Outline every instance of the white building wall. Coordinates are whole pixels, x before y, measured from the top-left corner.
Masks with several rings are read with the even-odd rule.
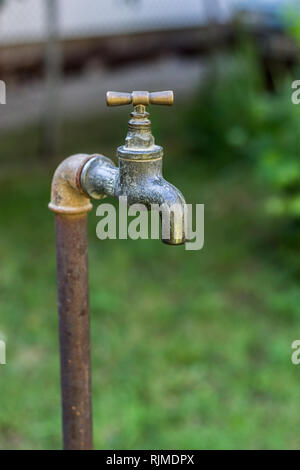
[[[60,16],[60,33],[62,37],[76,37],[92,35],[107,35],[122,32],[157,29],[202,24],[206,18],[204,2],[206,1],[210,9],[214,1],[218,2],[221,7],[220,20],[226,15],[227,7],[231,0],[64,0],[59,0]],[[0,10],[0,43],[20,42],[45,39],[45,7],[44,0],[5,0],[4,5]]]

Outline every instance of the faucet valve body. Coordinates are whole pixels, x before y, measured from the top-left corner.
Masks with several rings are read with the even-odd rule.
[[[146,110],[146,106],[150,104],[168,105],[172,105],[174,101],[174,95],[172,91],[167,91],[151,93],[144,91],[134,91],[131,93],[107,92],[106,101],[108,106],[118,106],[132,103],[134,107],[131,117],[128,124],[128,132],[125,141],[125,145],[118,148],[118,157],[122,159],[138,160],[140,159],[145,160],[161,158],[163,154],[163,148],[155,144],[154,138],[151,132],[151,122],[149,119],[149,114]]]
[[[131,112],[131,118],[128,123],[128,130],[124,145],[119,147],[118,146],[117,154],[119,159],[132,160],[151,160],[163,157],[163,151],[162,147],[155,144],[155,140],[152,134],[151,127],[151,122],[149,118],[149,114],[144,105],[139,104],[135,106],[133,112]]]
[[[124,105],[132,103],[134,107],[128,125],[128,130],[124,145],[118,147],[117,152],[119,167],[115,167],[112,161],[101,155],[95,155],[93,159],[89,160],[81,172],[81,187],[87,196],[99,199],[107,195],[119,197],[126,196],[128,204],[141,203],[150,209],[152,204],[166,207],[169,212],[170,224],[170,238],[162,238],[165,243],[179,245],[185,243],[184,225],[185,201],[179,190],[165,180],[162,175],[162,166],[163,148],[155,143],[151,130],[151,123],[145,106],[150,103],[155,104],[171,105],[174,99],[172,91],[152,93],[140,91],[130,93],[108,92],[106,98],[108,106]],[[173,213],[176,208],[177,221]]]

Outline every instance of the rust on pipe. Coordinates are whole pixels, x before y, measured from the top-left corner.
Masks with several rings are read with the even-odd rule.
[[[49,209],[56,213],[67,214],[76,214],[88,212],[93,208],[87,195],[82,192],[80,184],[80,177],[82,169],[87,162],[93,157],[93,155],[77,154],[66,159],[60,164],[56,170],[52,181],[51,194],[51,201],[49,204]]]
[[[81,192],[80,177],[82,169],[92,156],[79,154],[68,158],[61,163],[55,172],[52,183],[51,200],[49,207],[55,214],[57,266],[60,356],[63,427],[63,446],[65,450],[87,450],[93,448],[92,435],[92,413],[90,355],[90,331],[89,308],[87,218],[87,213],[92,207],[89,198]]]
[[[91,387],[90,352],[90,330],[88,284],[87,222],[87,214],[69,215],[55,214],[56,233],[57,267],[58,299],[61,376],[63,423],[63,434],[64,450],[83,450],[92,449],[92,410]]]

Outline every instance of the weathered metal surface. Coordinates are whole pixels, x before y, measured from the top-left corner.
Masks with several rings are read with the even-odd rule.
[[[89,197],[99,199],[108,195],[119,197],[126,196],[129,204],[142,203],[149,208],[151,204],[166,205],[170,210],[170,236],[162,241],[176,246],[185,242],[184,225],[184,210],[185,202],[181,192],[162,177],[162,164],[163,148],[155,144],[151,131],[151,123],[143,103],[152,101],[158,103],[161,99],[161,104],[170,104],[173,99],[171,92],[156,93],[154,97],[147,92],[132,92],[131,99],[135,104],[129,124],[125,145],[118,148],[119,168],[110,159],[102,155],[75,155],[62,162],[55,173],[52,184],[51,201],[48,207],[55,212],[56,230],[57,269],[59,319],[63,424],[64,449],[92,449],[92,418],[90,356],[90,340],[87,239],[87,212],[92,208]],[[171,208],[176,204],[179,208],[179,219],[174,218]]]
[[[109,106],[113,106],[134,103],[134,107],[128,127],[128,131],[124,145],[118,148],[119,165],[117,169],[112,161],[100,155],[93,158],[84,165],[81,175],[81,186],[88,196],[98,199],[106,195],[119,197],[126,196],[128,204],[141,203],[150,208],[151,204],[163,205],[169,213],[170,227],[170,236],[162,239],[166,244],[179,245],[185,243],[184,223],[185,209],[185,201],[180,191],[162,177],[162,164],[163,150],[161,146],[156,145],[151,130],[151,122],[145,108],[145,103],[164,104],[173,104],[173,91],[152,93],[141,91],[129,93],[108,92],[106,98]],[[171,211],[175,204],[177,208],[177,218]]]
[[[108,106],[117,106],[131,104],[131,103],[135,106],[142,105],[146,106],[150,104],[165,105],[172,105],[174,101],[174,96],[173,91],[169,91],[155,92],[150,93],[147,91],[134,91],[131,93],[116,92],[110,91],[106,93],[106,101]]]
[[[53,212],[67,214],[78,214],[88,212],[92,207],[89,198],[81,191],[80,182],[80,177],[83,166],[94,156],[83,154],[78,154],[70,157],[63,161],[58,167],[55,173],[52,181],[51,196],[51,201],[48,206]]]
[[[69,450],[79,449],[80,450],[91,449],[93,445],[92,440],[92,414],[91,391],[90,352],[90,332],[89,309],[88,278],[87,214],[71,215],[55,214],[56,234],[59,326],[61,377],[63,428],[63,437],[64,449]]]

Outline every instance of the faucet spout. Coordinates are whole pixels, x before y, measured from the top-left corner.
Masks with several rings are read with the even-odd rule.
[[[159,208],[162,224],[162,241],[167,244],[172,245],[181,245],[185,243],[185,210],[186,204],[182,193],[173,185],[161,177],[150,186],[149,201],[152,204],[159,204]]]
[[[128,204],[140,203],[145,205],[149,210],[158,212],[161,219],[161,237],[163,242],[170,245],[181,245],[185,243],[185,210],[186,204],[183,195],[175,186],[168,182],[161,176],[155,177],[141,178],[139,182],[130,182],[127,174],[127,183],[125,187],[121,184],[119,190],[121,195],[127,197]]]

